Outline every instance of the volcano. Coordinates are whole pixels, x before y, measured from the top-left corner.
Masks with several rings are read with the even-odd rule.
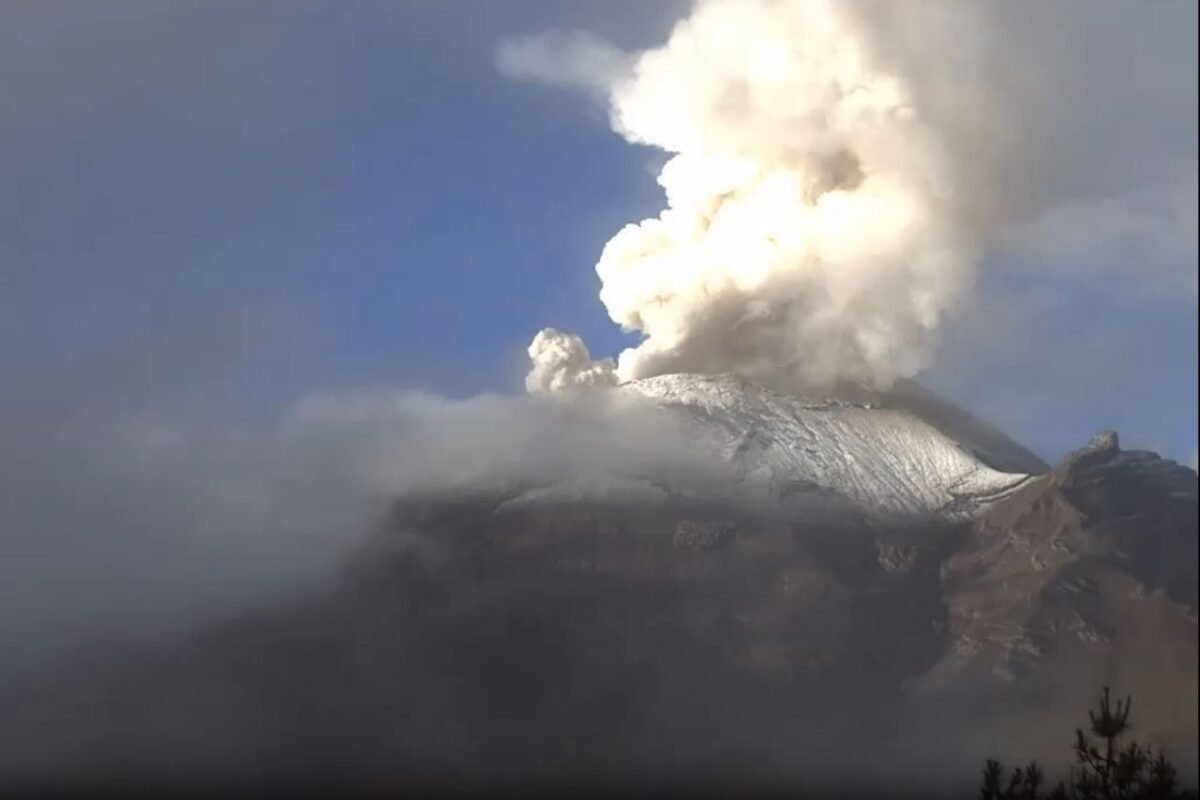
[[[1074,725],[1102,684],[1135,696],[1139,737],[1162,745],[1194,781],[1197,734],[1197,474],[1149,452],[1121,450],[1116,434],[1105,433],[1052,467],[989,426],[913,384],[847,399],[788,395],[735,376],[667,375],[601,390],[652,408],[723,469],[721,481],[661,472],[573,474],[530,483],[493,481],[403,496],[333,585],[280,608],[218,626],[169,651],[129,654],[106,677],[60,681],[50,705],[29,694],[11,704],[5,727],[25,732],[3,755],[32,775],[70,763],[78,775],[153,780],[266,780],[304,776],[342,786],[392,786],[424,781],[468,787],[565,781],[615,788],[679,781],[868,789],[883,784],[933,796],[950,785],[971,792],[984,756],[1062,761]]]

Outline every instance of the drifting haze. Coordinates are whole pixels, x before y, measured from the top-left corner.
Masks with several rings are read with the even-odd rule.
[[[182,374],[174,365],[184,354],[221,364],[233,359],[219,335],[207,332],[157,344],[165,362],[123,391],[76,377],[70,385],[6,397],[0,407],[8,431],[0,458],[0,529],[5,530],[6,558],[0,561],[0,677],[60,648],[98,637],[156,635],[274,600],[322,578],[370,535],[397,496],[503,482],[530,484],[621,469],[627,473],[692,470],[702,462],[684,437],[632,398],[598,397],[568,403],[556,398],[484,396],[458,401],[421,392],[390,389],[327,392],[305,396],[274,420],[209,419],[182,411],[170,401],[168,387],[194,395],[225,385],[219,375]],[[121,375],[120,363],[135,355],[126,351],[97,362],[99,380]]]
[[[592,89],[606,95],[615,82],[625,79],[632,67],[632,59],[624,52],[594,35],[584,31],[561,32],[552,31],[540,35],[508,40],[501,43],[496,54],[497,67],[506,75],[549,85]]]

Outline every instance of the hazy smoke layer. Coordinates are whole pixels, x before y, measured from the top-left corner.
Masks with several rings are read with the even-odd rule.
[[[398,495],[512,483],[527,485],[606,473],[619,467],[629,474],[691,474],[707,462],[686,437],[637,398],[601,395],[564,403],[559,397],[484,396],[458,401],[412,392],[379,390],[308,395],[280,419],[261,424],[223,420],[215,423],[163,409],[137,410],[133,398],[115,391],[115,408],[99,407],[100,389],[77,378],[78,398],[14,392],[0,400],[0,417],[7,423],[0,453],[0,530],[5,531],[6,557],[0,566],[0,680],[53,652],[99,637],[150,637],[270,601],[322,577],[365,539]]]
[[[935,136],[923,120],[903,75],[884,68],[866,32],[842,4],[816,0],[702,0],[662,47],[640,54],[629,77],[617,79],[610,88],[612,124],[628,140],[674,153],[659,175],[668,206],[658,217],[627,226],[608,242],[597,265],[603,302],[614,321],[646,338],[621,354],[616,371],[621,381],[678,371],[756,374],[784,369],[810,384],[830,384],[844,379],[881,386],[926,366],[940,319],[962,290],[970,264],[964,244],[952,234],[952,191]],[[559,387],[574,383],[570,376],[607,376],[606,365],[563,367],[565,345],[546,347],[555,337],[543,331],[530,349],[535,364],[530,386],[546,388],[545,373],[559,375]],[[585,351],[572,343],[572,358]]]

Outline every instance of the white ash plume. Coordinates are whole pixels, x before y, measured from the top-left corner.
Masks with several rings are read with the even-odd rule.
[[[939,321],[963,291],[972,266],[967,244],[954,234],[953,191],[934,133],[923,121],[904,76],[884,67],[870,37],[846,4],[819,0],[701,0],[662,47],[639,54],[628,76],[614,80],[609,93],[613,128],[630,142],[657,147],[673,155],[659,176],[668,205],[659,216],[626,226],[605,247],[596,268],[602,283],[600,296],[612,319],[626,329],[644,334],[642,343],[621,353],[615,374],[622,381],[671,372],[786,373],[806,384],[827,386],[846,381],[883,387],[928,365]],[[549,371],[545,366],[547,338],[539,334],[529,386],[536,391],[611,380],[606,362],[581,361],[582,342],[564,345]]]

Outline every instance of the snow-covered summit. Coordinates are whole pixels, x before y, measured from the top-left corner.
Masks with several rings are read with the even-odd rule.
[[[952,439],[910,412],[866,402],[783,395],[735,375],[664,375],[623,384],[621,391],[640,394],[689,427],[698,441],[718,454],[750,488],[763,492],[782,505],[848,504],[868,516],[882,515],[968,517],[1024,484],[1031,476],[997,471],[983,464],[967,445]]]

